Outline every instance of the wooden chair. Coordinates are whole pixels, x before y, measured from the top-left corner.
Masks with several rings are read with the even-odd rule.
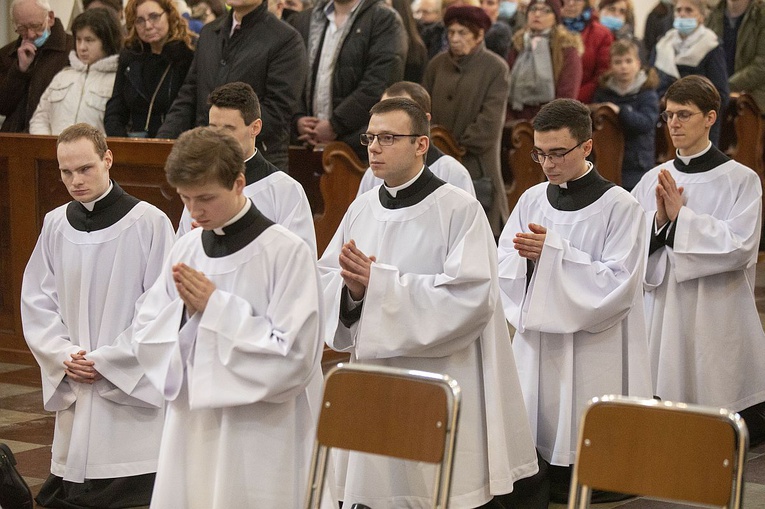
[[[321,501],[330,448],[336,448],[388,456],[396,458],[438,464],[435,483],[432,508],[448,508],[452,469],[460,404],[460,388],[456,381],[445,375],[360,364],[340,364],[328,374],[325,380],[324,396],[319,417],[305,509],[318,508]]]
[[[576,462],[574,466],[568,508],[583,509],[589,507],[591,490],[596,489],[729,508],[741,508],[742,499],[744,462],[748,445],[748,433],[744,422],[739,415],[720,408],[617,396],[606,396],[593,399],[582,418],[580,429]]]
[[[466,149],[460,145],[449,130],[443,126],[435,124],[431,126],[430,138],[432,143],[443,152],[447,155],[454,157],[457,161],[461,161],[466,152]]]
[[[361,180],[367,167],[358,157],[350,146],[342,142],[332,142],[324,147],[322,159],[323,169],[319,184],[324,206],[322,214],[314,214],[314,224],[316,233],[318,254],[322,254],[340,224],[347,209],[356,197]]]
[[[512,172],[512,183],[506,192],[510,212],[514,209],[521,195],[529,188],[547,180],[540,164],[533,161],[530,155],[534,145],[533,128],[530,122],[526,121],[512,122],[511,148],[508,153],[509,165]]]
[[[735,130],[735,147],[731,152],[731,157],[740,163],[752,169],[763,178],[763,156],[765,152],[763,146],[763,135],[765,131],[765,122],[762,117],[762,113],[753,98],[748,94],[740,94],[736,100],[736,113],[733,123]]]
[[[622,184],[622,169],[625,141],[618,115],[608,106],[602,105],[592,112],[593,128],[593,149],[598,173],[608,180],[618,185]]]

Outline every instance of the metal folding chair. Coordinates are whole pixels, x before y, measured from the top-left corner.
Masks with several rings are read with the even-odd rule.
[[[742,502],[744,464],[748,445],[748,432],[744,422],[739,415],[724,409],[687,404],[619,396],[606,396],[593,399],[582,418],[576,461],[573,471],[568,509],[583,509],[589,507],[592,489],[603,490],[682,502],[740,509]]]
[[[433,508],[444,509],[448,506],[460,403],[460,388],[456,381],[447,376],[425,372],[357,364],[340,364],[328,373],[325,380],[324,396],[318,424],[305,509],[318,508],[321,500],[330,450],[334,448],[384,455],[401,459],[439,464],[434,485]]]

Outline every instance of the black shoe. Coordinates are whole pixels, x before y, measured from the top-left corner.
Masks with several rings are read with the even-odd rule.
[[[15,468],[16,461],[9,447],[5,443],[0,443],[0,505],[4,509],[33,509],[33,500],[30,488]]]

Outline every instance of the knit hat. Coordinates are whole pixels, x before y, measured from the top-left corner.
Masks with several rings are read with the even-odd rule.
[[[492,23],[489,17],[482,8],[468,5],[450,6],[446,11],[443,18],[444,25],[448,27],[452,23],[456,22],[465,25],[471,25],[483,30],[485,34],[491,27]]]
[[[527,9],[529,9],[536,4],[544,4],[551,8],[554,14],[556,19],[556,23],[560,23],[561,19],[561,14],[562,4],[561,0],[532,0],[529,4]]]

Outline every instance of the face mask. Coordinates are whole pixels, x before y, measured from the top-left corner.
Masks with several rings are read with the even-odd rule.
[[[683,35],[687,35],[693,32],[698,26],[698,22],[696,18],[686,18],[676,17],[673,22],[673,26],[679,33]]]
[[[625,23],[623,19],[612,16],[605,15],[605,16],[600,17],[600,22],[607,28],[612,31],[617,31],[623,27]]]
[[[515,2],[501,1],[499,7],[499,18],[504,19],[510,19],[514,17],[517,11],[517,3]]]
[[[33,41],[33,44],[38,48],[42,47],[48,39],[50,35],[50,31],[47,27],[44,32],[37,38]]]

